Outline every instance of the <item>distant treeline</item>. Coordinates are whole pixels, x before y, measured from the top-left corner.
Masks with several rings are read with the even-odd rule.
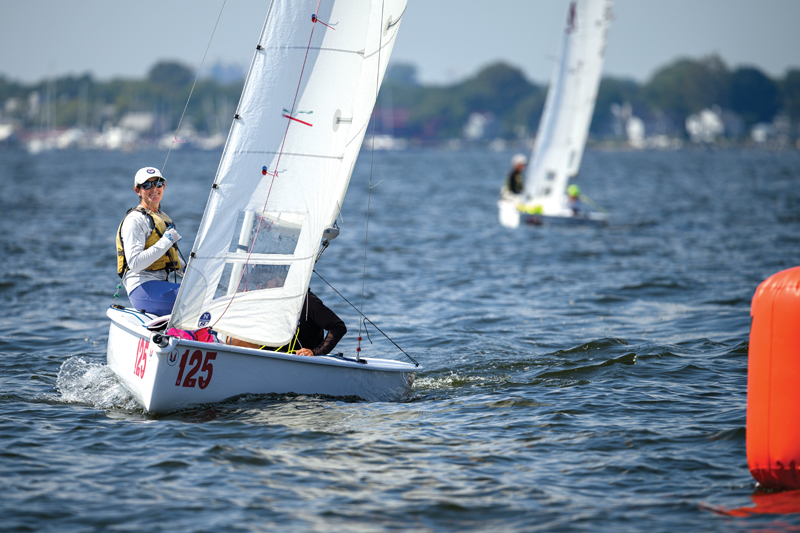
[[[794,125],[800,124],[800,69],[789,70],[782,79],[774,79],[754,67],[729,68],[717,55],[702,59],[680,59],[660,69],[644,85],[629,79],[605,77],[601,82],[591,129],[596,137],[613,136],[621,105],[643,119],[650,133],[685,136],[684,124],[687,117],[704,109],[714,107],[736,118],[742,126],[740,134],[744,136],[753,124],[772,121],[780,113]],[[437,86],[422,85],[417,80],[415,66],[404,64],[390,64],[376,107],[377,131],[424,142],[463,137],[465,125],[473,113],[479,113],[488,119],[488,136],[510,139],[535,134],[546,96],[547,86],[529,82],[518,68],[502,63],[486,66],[474,76],[454,84]],[[161,62],[154,66],[144,80],[117,79],[106,82],[95,81],[90,75],[63,77],[30,85],[16,83],[0,76],[0,119],[14,122],[24,129],[81,126],[96,129],[114,123],[130,112],[153,113],[156,117],[153,135],[170,131],[177,126],[196,75],[191,69],[175,62]],[[222,83],[207,78],[198,80],[181,126],[208,133],[227,132],[244,83]]]
[[[231,83],[221,83],[209,78],[200,78],[192,91],[196,73],[186,66],[173,62],[161,62],[152,67],[145,80],[127,79],[115,79],[105,82],[95,80],[90,74],[60,77],[30,85],[18,84],[0,75],[0,118],[16,122],[23,130],[40,129],[45,127],[64,128],[76,126],[99,130],[109,125],[116,125],[127,113],[152,113],[157,117],[152,134],[157,135],[174,130],[186,108],[186,112],[182,127],[190,127],[199,132],[228,132],[242,90],[243,80]],[[186,106],[191,91],[191,99]]]
[[[631,111],[648,125],[648,132],[684,136],[686,117],[706,109],[717,107],[724,113],[737,115],[742,125],[741,134],[745,134],[755,123],[770,122],[780,113],[785,114],[795,126],[800,122],[800,69],[789,70],[782,79],[773,79],[755,67],[741,67],[731,70],[717,55],[698,60],[682,58],[660,69],[644,85],[629,79],[604,77],[600,85],[591,128],[593,135],[600,137],[614,134],[614,126],[619,118],[619,108],[627,103]],[[459,137],[470,114],[476,112],[495,116],[498,137],[511,138],[521,133],[535,133],[543,109],[548,86],[532,83],[526,79],[520,70],[506,64],[498,63],[486,67],[472,77],[457,84],[435,87],[416,84],[414,67],[400,65],[393,67],[387,74],[377,108],[379,123],[390,99],[393,112],[392,128],[397,136],[441,139]],[[613,112],[615,103],[618,112],[616,118]]]

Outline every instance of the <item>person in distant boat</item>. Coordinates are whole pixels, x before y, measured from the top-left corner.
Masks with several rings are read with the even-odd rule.
[[[230,338],[231,345],[293,353],[306,356],[325,355],[329,354],[347,332],[344,322],[330,309],[309,289],[303,304],[297,329],[293,340],[287,345],[277,348],[261,346],[234,338]]]
[[[136,171],[133,190],[140,198],[139,205],[128,210],[118,229],[116,239],[118,272],[133,307],[160,316],[170,314],[174,305],[180,284],[168,281],[171,272],[181,273],[182,266],[177,243],[181,239],[170,217],[160,209],[166,186],[166,180],[158,169],[151,167],[146,167]]]
[[[509,192],[515,194],[519,194],[522,192],[524,185],[524,172],[528,162],[527,157],[523,154],[517,154],[512,157],[512,168],[507,177],[506,186]]]
[[[583,205],[580,200],[580,190],[578,186],[572,183],[567,189],[568,198],[567,199],[567,207],[571,212],[572,216],[576,216],[580,214],[583,210]]]

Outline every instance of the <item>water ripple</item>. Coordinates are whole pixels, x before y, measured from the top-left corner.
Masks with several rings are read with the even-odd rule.
[[[363,312],[426,367],[406,402],[382,403],[291,394],[251,395],[159,416],[144,413],[105,365],[108,324],[104,314],[115,293],[113,230],[134,197],[129,187],[130,171],[164,154],[29,153],[0,151],[0,172],[31,184],[15,198],[0,194],[0,230],[10,238],[0,244],[0,291],[7,311],[0,318],[0,354],[3,358],[0,474],[7,488],[1,508],[3,530],[368,531],[414,530],[581,531],[727,531],[799,528],[799,515],[754,513],[761,501],[746,467],[746,391],[750,300],[757,284],[776,271],[795,265],[800,254],[800,154],[748,152],[587,152],[582,166],[581,187],[613,214],[608,228],[501,228],[496,222],[497,189],[511,153],[424,151],[376,154],[372,172],[383,180],[373,191]],[[360,303],[368,164],[358,163],[342,213],[342,233],[316,267],[349,300]],[[172,155],[168,209],[187,238],[196,232],[218,155],[180,151]],[[351,326],[359,317],[318,279],[312,289]],[[53,195],[65,181],[88,176],[98,185],[86,197]],[[371,331],[366,355],[404,358],[392,344]],[[339,347],[354,354],[354,335],[348,334]]]

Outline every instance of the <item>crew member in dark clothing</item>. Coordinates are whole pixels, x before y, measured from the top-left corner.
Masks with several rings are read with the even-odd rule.
[[[346,333],[347,329],[344,323],[333,311],[326,307],[320,299],[314,294],[309,289],[301,313],[298,328],[296,354],[301,355],[328,355]],[[323,336],[324,331],[328,331],[327,335]]]
[[[344,323],[333,311],[326,307],[318,297],[312,293],[309,288],[302,308],[297,330],[292,340],[286,345],[276,348],[259,345],[231,337],[228,342],[232,345],[252,348],[294,353],[307,356],[324,355],[329,354],[346,333],[347,329]],[[324,335],[325,330],[329,333]]]
[[[512,159],[512,168],[508,175],[506,184],[508,191],[514,194],[518,194],[522,192],[524,185],[524,172],[528,161],[526,156],[522,154],[516,154]]]

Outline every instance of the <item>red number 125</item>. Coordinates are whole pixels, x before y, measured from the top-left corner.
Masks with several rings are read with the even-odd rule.
[[[192,388],[199,384],[199,389],[205,389],[209,384],[211,380],[213,372],[213,366],[212,361],[216,358],[217,352],[206,352],[204,359],[202,350],[195,350],[189,359],[189,349],[187,349],[181,357],[179,368],[179,372],[176,381],[175,386],[180,386]],[[187,364],[187,360],[190,368],[184,379],[184,374]],[[203,372],[206,374],[195,377],[198,372]]]

